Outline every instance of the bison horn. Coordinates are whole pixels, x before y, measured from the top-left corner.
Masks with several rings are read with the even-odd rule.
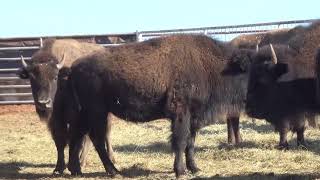
[[[60,69],[64,66],[65,60],[65,54],[63,54],[61,62],[58,64],[57,63],[57,68]]]
[[[24,59],[23,55],[21,55],[21,61],[24,69],[25,67],[25,70],[28,66]]]
[[[277,57],[273,47],[271,43],[270,46],[272,57],[272,62],[275,64],[277,64]]]

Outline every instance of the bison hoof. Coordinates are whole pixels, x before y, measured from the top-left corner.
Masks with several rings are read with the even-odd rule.
[[[64,169],[56,169],[58,168],[54,169],[53,174],[54,175],[62,175],[64,171]]]
[[[191,170],[191,173],[195,174],[196,173],[200,171],[200,170],[194,162],[193,163],[189,162],[187,162],[187,168],[190,172]]]
[[[78,176],[82,175],[81,169],[80,166],[77,168],[74,167],[69,164],[68,165],[68,169],[71,173],[72,176]]]
[[[81,171],[71,171],[71,175],[74,176],[82,176],[83,175]]]
[[[287,144],[279,144],[277,147],[278,150],[289,150],[289,145]]]
[[[64,171],[66,168],[65,164],[60,164],[62,165],[57,165],[53,172],[53,175],[62,175]]]
[[[114,168],[107,170],[107,174],[113,177],[121,173],[120,172],[117,168],[114,167]]]
[[[186,174],[186,170],[185,167],[179,167],[181,168],[176,168],[174,169],[176,177],[178,178],[183,175]]]
[[[200,171],[202,171],[197,167],[192,167],[194,168],[190,168],[188,169],[192,172],[191,173],[195,174],[199,172]]]

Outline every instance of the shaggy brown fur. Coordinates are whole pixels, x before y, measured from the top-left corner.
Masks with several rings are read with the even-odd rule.
[[[83,134],[88,132],[92,139],[107,172],[113,174],[119,172],[105,154],[103,138],[105,131],[103,121],[107,112],[111,112],[123,119],[136,122],[145,122],[160,118],[169,118],[172,122],[172,146],[175,153],[174,171],[178,177],[185,172],[182,156],[185,152],[187,168],[193,172],[199,171],[193,159],[194,143],[196,133],[201,127],[213,123],[226,116],[230,119],[239,119],[239,115],[243,108],[245,98],[248,67],[250,65],[251,51],[241,51],[219,42],[205,36],[185,35],[178,35],[150,40],[140,43],[127,44],[123,46],[110,48],[108,52],[100,51],[79,60],[72,64],[71,81],[81,106],[81,119],[75,127],[70,144],[70,148],[74,154],[70,154],[69,169],[73,175],[81,173],[76,155],[78,145]]]
[[[266,45],[264,44],[267,43],[278,43],[283,41],[283,36],[285,33],[286,35],[289,30],[290,29],[279,29],[275,30],[271,30],[264,33],[251,34],[247,34],[241,35],[236,37],[230,41],[230,44],[236,47],[241,48],[255,49],[257,45],[260,46]]]
[[[73,62],[77,59],[83,56],[85,56],[95,51],[104,49],[105,48],[101,46],[96,44],[90,43],[81,42],[81,43],[76,40],[70,39],[48,39],[43,42],[43,47],[33,55],[32,59],[32,63],[34,64],[43,63],[50,61],[50,60],[55,61],[61,62],[64,57],[65,60],[64,67],[70,67]],[[48,59],[43,57],[48,56]],[[49,57],[52,56],[51,59]]]

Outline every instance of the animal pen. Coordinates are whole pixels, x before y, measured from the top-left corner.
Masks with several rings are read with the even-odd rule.
[[[30,61],[32,54],[42,47],[42,41],[47,38],[68,39],[75,39],[84,42],[89,42],[99,44],[103,46],[115,46],[127,43],[144,41],[151,38],[176,34],[183,34],[187,33],[192,34],[202,34],[224,41],[228,41],[237,36],[242,34],[263,33],[272,30],[288,28],[292,28],[299,25],[307,25],[319,19],[311,19],[307,20],[284,21],[264,23],[239,25],[221,26],[196,28],[167,30],[149,31],[138,31],[134,33],[120,34],[91,35],[71,36],[40,37],[9,38],[0,38],[0,104],[28,104],[33,103],[33,99],[31,90],[29,80],[20,79],[16,74],[21,65],[20,56],[24,56],[24,59]]]

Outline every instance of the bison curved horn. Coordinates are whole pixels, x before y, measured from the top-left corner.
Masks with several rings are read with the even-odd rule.
[[[272,62],[275,64],[277,64],[277,57],[273,47],[272,44],[269,44],[270,46],[272,57]]]
[[[21,55],[21,61],[24,69],[25,67],[25,70],[28,66],[24,59],[23,55]]]
[[[58,69],[61,69],[63,66],[65,62],[65,54],[63,54],[61,62],[56,65]]]

